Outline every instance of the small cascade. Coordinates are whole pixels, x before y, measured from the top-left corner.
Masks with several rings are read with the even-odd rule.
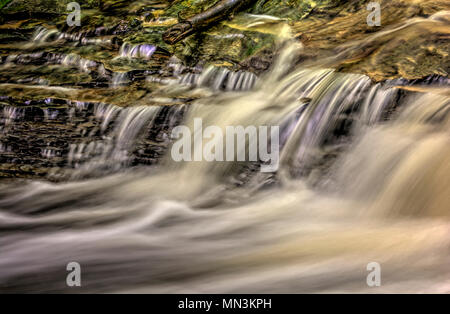
[[[179,80],[179,84],[185,85],[196,86],[198,85],[199,77],[200,79],[200,74],[192,73],[187,73],[183,75],[182,75]]]
[[[92,71],[92,69],[98,68],[99,65],[94,61],[83,58],[78,55],[74,54],[69,54],[65,56],[64,56],[62,60],[61,61],[61,65],[71,67],[75,67],[79,69],[84,72],[88,73]]]
[[[103,140],[71,145],[68,157],[69,165],[75,167],[76,171],[73,175],[74,178],[80,178],[87,175],[98,174],[104,172],[116,171],[131,162],[131,150],[135,144],[137,138],[143,134],[144,129],[151,128],[153,121],[161,108],[154,106],[140,106],[136,107],[122,108],[112,105],[98,104],[94,111],[95,117],[100,123],[100,130]],[[108,127],[114,120],[114,125],[109,132]]]
[[[126,85],[130,81],[129,77],[128,72],[115,72],[112,77],[111,83],[111,87],[115,87],[114,88]]]
[[[21,119],[24,115],[24,111],[20,108],[19,108],[12,106],[4,106],[2,112],[1,110],[0,119],[0,134],[4,134],[8,133],[8,132],[13,125],[15,121]]]
[[[153,81],[151,79],[156,77],[152,76],[155,72],[148,70],[132,70],[134,71],[122,72],[112,72],[112,76],[110,86],[113,87],[117,87],[124,86],[130,83],[130,82],[141,81],[147,80],[149,82]]]
[[[98,28],[93,31],[89,31],[73,33],[68,33],[60,32],[55,29],[48,29],[39,25],[36,29],[31,39],[31,43],[49,43],[61,41],[72,42],[82,46],[93,45],[104,46],[109,47],[113,46],[117,44],[117,40],[114,36],[104,37],[98,37],[101,36],[107,36],[112,32],[108,32],[105,28]]]
[[[201,74],[195,73],[188,73],[184,74],[179,77],[178,83],[184,85],[188,85],[196,87],[205,87],[210,88],[216,91],[249,91],[254,87],[257,81],[257,76],[251,72],[241,71],[235,72],[225,68],[210,66],[204,70]]]
[[[75,179],[90,175],[89,171],[101,175],[119,170],[123,167],[139,165],[149,165],[157,163],[168,147],[171,129],[182,120],[186,107],[182,105],[164,106],[147,106],[126,108],[104,103],[97,103],[50,98],[26,101],[2,96],[0,104],[0,141],[2,145],[0,161],[5,164],[14,163],[23,168],[23,175],[47,175],[48,179],[57,181]],[[40,130],[36,135],[31,131]]]
[[[99,104],[95,106],[94,113],[96,120],[100,121],[101,123],[101,133],[104,134],[110,124],[118,115],[122,110],[122,108],[117,106],[106,104]]]
[[[3,66],[7,66],[14,63],[15,64],[24,65],[31,64],[35,65],[52,64],[58,64],[62,66],[76,68],[83,72],[87,73],[96,72],[101,76],[105,76],[109,75],[103,64],[95,61],[84,58],[79,55],[73,53],[69,54],[48,53],[40,52],[35,53],[15,55],[9,55],[5,60]]]
[[[253,125],[278,126],[280,130],[280,142],[281,148],[280,157],[281,169],[300,174],[310,169],[317,161],[322,159],[320,151],[324,145],[333,146],[344,136],[350,135],[353,120],[358,118],[358,113],[361,109],[367,91],[372,86],[369,78],[363,75],[348,74],[338,73],[331,69],[297,69],[285,75],[281,72],[271,73],[267,79],[261,78],[261,84],[244,96],[238,95],[231,97],[224,94],[211,99],[200,100],[194,103],[187,118],[192,128],[192,121],[196,118],[202,118],[203,124],[218,126],[224,130],[228,125],[241,125],[245,127]],[[231,86],[235,88],[245,82],[245,76],[227,72],[222,69],[217,71],[210,69],[203,73],[203,84],[217,80],[224,83],[225,72],[228,78],[222,86]],[[234,171],[240,171],[240,164],[220,163],[204,163],[204,171],[211,174],[217,170],[217,177],[221,177],[235,167]],[[272,75],[282,74],[283,78],[275,79]],[[191,165],[198,171],[199,165]],[[227,105],[221,105],[224,101]]]
[[[62,34],[56,29],[48,29],[44,27],[40,26],[35,31],[31,39],[32,42],[41,43],[53,41],[59,39]]]
[[[221,86],[225,85],[227,91],[247,91],[251,89],[255,84],[257,79],[256,75],[250,72],[239,71],[237,72],[230,72],[227,77],[223,75],[224,78],[221,84],[219,79],[216,86]]]
[[[3,109],[2,122],[4,126],[8,125],[14,121],[23,117],[23,110],[19,108],[11,106],[5,106]]]
[[[390,107],[392,108],[395,104],[395,99],[398,94],[399,90],[393,86],[377,84],[371,87],[371,88],[365,97],[362,107],[360,122],[367,125],[371,125],[376,123],[380,121],[384,112]]]
[[[35,52],[37,53],[23,54],[18,54],[20,55],[14,54],[8,55],[5,59],[3,63],[6,66],[13,63],[26,65],[27,64],[35,64],[39,65],[48,62],[53,59],[56,59],[56,54],[47,53],[41,52]]]
[[[49,121],[57,119],[59,113],[58,110],[54,110],[46,108],[44,110],[43,108],[44,117],[44,121],[48,122]]]
[[[41,151],[41,155],[43,158],[47,158],[50,159],[55,157],[56,155],[57,157],[57,151],[54,150],[49,148],[45,148],[47,149],[42,149]]]
[[[120,49],[119,53],[119,57],[122,58],[134,59],[137,58],[147,60],[151,59],[156,50],[156,46],[149,44],[137,44],[123,43]]]
[[[150,38],[148,29],[124,21],[118,26],[64,34],[55,29],[37,28],[31,42],[2,45],[1,67],[4,95],[0,96],[0,174],[4,179],[0,193],[0,292],[70,292],[61,273],[69,260],[81,263],[84,292],[181,292],[200,291],[228,293],[375,291],[366,285],[366,264],[376,261],[382,265],[382,283],[379,292],[448,290],[449,267],[450,119],[449,77],[434,75],[415,80],[396,79],[375,83],[365,75],[348,73],[362,65],[385,59],[381,48],[398,40],[415,40],[413,36],[397,36],[396,30],[424,23],[423,28],[436,28],[438,41],[444,40],[449,13],[409,19],[395,28],[383,25],[379,32],[369,32],[368,40],[354,41],[330,51],[325,59],[312,51],[316,38],[306,36],[295,21],[292,30],[298,40],[290,40],[288,31],[269,57],[271,68],[262,74],[252,62],[243,62],[259,74],[216,66],[185,66],[175,56],[169,60],[155,45],[123,43],[113,35],[117,32],[127,32],[135,25]],[[247,43],[256,29],[262,37],[278,31],[272,24],[282,22],[269,16],[243,16],[245,31],[228,20],[226,32],[205,35]],[[403,60],[420,69],[435,54],[446,58],[446,52],[430,41],[423,56]],[[277,129],[278,140],[256,139],[264,127]],[[227,128],[240,132],[227,156]],[[393,77],[404,73],[405,65],[398,63],[398,72],[385,72]],[[266,64],[263,48],[253,61]],[[262,170],[274,161],[276,166],[269,173]],[[314,15],[303,21],[316,26]],[[125,38],[143,38],[135,32]],[[115,49],[104,49],[103,44],[113,44]],[[175,126],[186,126],[177,129],[179,137],[172,132]],[[138,4],[150,10],[146,0]],[[358,73],[374,73],[363,67]],[[200,120],[202,135],[195,124]],[[275,158],[269,162],[261,154]]]
[[[281,159],[283,164],[292,170],[300,171],[312,161],[317,158],[318,149],[326,140],[330,140],[338,125],[344,122],[351,122],[349,115],[358,109],[364,97],[364,93],[370,86],[370,79],[364,75],[344,74],[336,73],[335,71],[326,69],[317,70],[301,70],[290,75],[279,84],[275,91],[273,100],[290,98],[307,99],[308,105],[296,125],[282,153]]]
[[[169,59],[169,61],[167,67],[172,70],[172,76],[175,77],[180,77],[181,75],[187,68],[188,67],[184,66],[181,60],[174,56]]]

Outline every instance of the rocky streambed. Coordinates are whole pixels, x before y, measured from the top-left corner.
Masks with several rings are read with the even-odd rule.
[[[67,178],[66,168],[77,168],[73,160],[75,145],[84,159],[93,154],[91,146],[87,151],[77,146],[105,140],[112,136],[117,111],[132,106],[158,106],[157,128],[142,127],[143,135],[133,138],[137,143],[130,152],[129,165],[154,164],[168,145],[169,132],[192,101],[222,91],[242,92],[251,89],[258,79],[274,67],[273,62],[288,40],[298,42],[303,47],[296,57],[295,63],[307,67],[328,67],[341,72],[365,74],[375,83],[402,79],[402,85],[448,85],[450,24],[448,12],[450,7],[447,1],[381,1],[381,26],[368,26],[367,21],[367,1],[290,1],[270,0],[246,1],[244,5],[234,7],[177,42],[167,43],[163,35],[184,21],[196,21],[195,16],[214,7],[219,1],[176,0],[172,1],[155,0],[125,1],[95,0],[81,2],[81,26],[67,26],[67,1],[37,0],[30,1],[14,0],[4,4],[0,12],[0,141],[1,177],[44,177],[56,180]],[[102,116],[104,108],[114,113],[113,118]]]

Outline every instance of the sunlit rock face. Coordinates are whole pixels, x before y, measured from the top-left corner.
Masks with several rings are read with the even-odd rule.
[[[331,51],[333,55],[342,53],[343,60],[335,66],[344,71],[357,72],[363,73],[378,81],[400,77],[415,79],[434,74],[447,76],[449,69],[449,60],[447,52],[449,48],[449,43],[446,39],[450,30],[450,24],[448,19],[450,6],[444,1],[438,1],[431,3],[427,1],[390,1],[381,3],[381,26],[370,27],[366,21],[368,13],[365,6],[368,1],[361,1],[361,5],[355,4],[342,5],[343,10],[338,14],[321,18],[317,20],[307,19],[295,22],[293,28],[296,35],[304,44],[306,48],[306,54],[317,56],[317,51],[322,51],[324,56]],[[350,54],[346,54],[345,50],[350,47],[354,51]]]

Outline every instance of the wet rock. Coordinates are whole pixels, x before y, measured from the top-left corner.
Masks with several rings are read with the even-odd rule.
[[[256,55],[252,56],[245,60],[240,64],[243,68],[256,73],[260,74],[268,70],[272,64],[274,57],[274,52],[270,50],[264,50],[266,51],[262,51]]]
[[[44,175],[54,168],[67,166],[68,143],[79,143],[86,134],[91,134],[93,139],[100,139],[99,124],[92,119],[94,103],[112,104],[119,106],[164,104],[168,107],[187,103],[200,96],[190,93],[194,86],[207,87],[208,92],[222,90],[247,90],[254,74],[260,75],[269,70],[278,53],[281,41],[294,40],[304,44],[297,62],[305,66],[316,65],[331,67],[340,71],[366,74],[375,81],[398,80],[401,76],[406,81],[395,81],[400,90],[399,95],[421,89],[429,82],[448,85],[449,59],[449,19],[447,14],[437,12],[450,9],[447,1],[412,1],[395,0],[382,3],[382,26],[377,28],[369,27],[366,22],[368,1],[257,0],[249,7],[199,31],[174,45],[163,43],[163,34],[174,25],[213,7],[218,0],[196,1],[192,0],[86,1],[82,4],[82,26],[70,28],[66,22],[66,4],[72,1],[40,0],[16,0],[1,10],[0,43],[0,108],[2,123],[0,146],[2,162],[0,173],[4,176],[34,177]],[[167,127],[163,131],[140,140],[133,154],[133,165],[154,163],[164,150],[167,139]],[[345,137],[354,122],[350,112],[344,112],[329,138]],[[165,95],[159,95],[154,91],[174,80],[186,85],[170,99]],[[217,69],[212,76],[199,83],[199,79],[210,66]],[[34,35],[42,26],[51,32],[41,34],[41,40]],[[79,111],[74,101],[88,105]],[[181,61],[172,68],[173,55]],[[335,153],[325,152],[328,160],[332,160]],[[397,109],[393,107],[388,110],[390,114]],[[162,126],[166,119],[159,117]]]

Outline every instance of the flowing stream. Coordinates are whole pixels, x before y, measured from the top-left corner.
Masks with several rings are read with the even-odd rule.
[[[66,284],[66,264],[75,261],[82,266],[82,292],[221,293],[381,292],[450,292],[450,101],[448,80],[442,79],[416,83],[396,80],[375,84],[365,75],[335,72],[328,64],[294,65],[302,45],[286,41],[271,71],[257,78],[254,74],[211,68],[196,73],[173,75],[158,92],[166,98],[153,97],[154,105],[119,106],[105,102],[69,102],[65,112],[50,108],[42,120],[53,124],[64,114],[83,130],[78,137],[68,137],[69,147],[63,150],[47,147],[40,153],[45,157],[65,156],[57,172],[64,178],[57,183],[41,179],[0,181],[0,292],[72,292]],[[176,125],[188,125],[192,130],[194,118],[201,118],[205,126],[280,126],[280,163],[277,173],[261,173],[259,162],[174,162],[170,148],[170,130]],[[71,66],[82,72],[98,72],[111,81],[105,88],[119,94],[136,75],[145,75],[147,81],[155,81],[149,73],[107,74],[97,63],[69,55],[58,59],[58,67]],[[28,114],[24,108],[3,104],[1,131],[4,137]],[[166,147],[151,165],[133,164],[145,152],[146,135],[155,133],[155,147]],[[123,45],[119,52],[123,57],[152,58],[155,47]],[[382,280],[380,288],[366,285],[367,265],[373,261],[381,265]],[[190,95],[199,95],[193,103],[167,106],[168,101],[177,101],[174,95],[189,88]],[[24,67],[33,55],[9,57],[1,67],[13,67],[14,60]],[[45,32],[40,28],[34,37],[41,42],[63,34]],[[76,124],[81,114],[90,116],[89,125]],[[11,155],[11,148],[1,144],[0,154]],[[167,126],[165,132],[155,131],[159,124]]]

